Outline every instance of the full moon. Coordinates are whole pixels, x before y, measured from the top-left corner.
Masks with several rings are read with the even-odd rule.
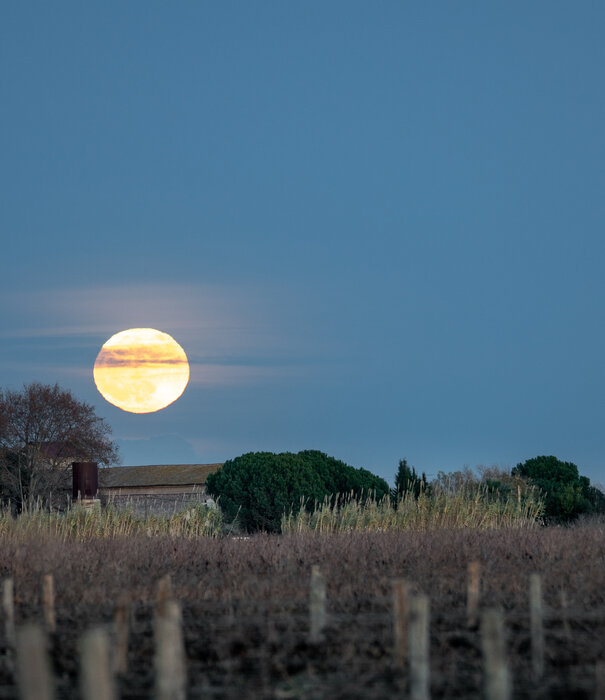
[[[168,334],[151,328],[134,328],[114,334],[102,347],[95,361],[93,373],[96,386],[105,399],[122,410],[134,413],[148,413],[163,409],[181,396],[189,380],[189,365],[184,349]]]

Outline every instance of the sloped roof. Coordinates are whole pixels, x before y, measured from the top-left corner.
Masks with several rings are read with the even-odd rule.
[[[142,486],[156,486],[196,484],[201,485],[205,484],[207,476],[222,467],[223,463],[208,464],[155,465],[141,466],[132,466],[101,468],[98,473],[100,488],[114,488]]]

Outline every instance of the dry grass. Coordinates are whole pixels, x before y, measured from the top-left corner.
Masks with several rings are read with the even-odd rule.
[[[7,509],[0,513],[0,536],[27,537],[54,537],[64,540],[82,540],[92,538],[108,538],[112,539],[144,535],[148,536],[167,535],[189,538],[195,538],[220,535],[223,530],[223,521],[222,514],[218,508],[210,508],[198,503],[192,503],[170,516],[137,515],[131,510],[118,510],[110,506],[104,509],[88,510],[75,507],[66,512],[48,511],[41,507],[33,507],[26,512],[14,517]]]
[[[326,498],[322,504],[317,503],[311,512],[302,507],[296,514],[283,515],[281,526],[282,533],[293,533],[314,532],[318,533],[379,532],[414,530],[438,530],[521,528],[532,528],[538,526],[544,505],[532,490],[519,499],[515,496],[501,497],[492,491],[484,483],[458,489],[452,492],[441,490],[434,493],[421,492],[417,499],[412,492],[405,493],[396,504],[387,496],[378,501],[373,498],[362,500],[349,496],[334,500]]]
[[[304,501],[297,513],[284,514],[280,527],[284,534],[309,533],[330,534],[360,532],[385,532],[468,529],[532,528],[539,524],[543,506],[532,490],[528,490],[520,499],[511,496],[504,498],[490,490],[485,484],[477,483],[464,485],[451,491],[440,489],[431,493],[423,492],[416,499],[412,493],[406,493],[394,504],[387,495],[378,501],[374,498],[356,499],[352,494],[334,499],[326,498],[322,504],[316,503],[312,511],[306,510]],[[185,505],[171,516],[138,514],[131,510],[117,509],[110,505],[102,510],[90,511],[75,507],[65,512],[48,511],[36,502],[26,512],[14,517],[8,509],[0,511],[0,534],[37,537],[48,535],[62,539],[111,538],[167,535],[190,538],[231,534],[232,526],[225,526],[220,508],[209,508],[196,502]]]

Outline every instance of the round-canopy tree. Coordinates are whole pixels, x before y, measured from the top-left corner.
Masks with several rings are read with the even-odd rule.
[[[283,514],[290,511],[297,513],[304,499],[307,507],[312,508],[316,501],[322,501],[326,495],[352,493],[360,497],[373,491],[378,499],[390,492],[387,482],[364,469],[357,469],[319,451],[308,450],[297,453],[276,453],[267,452],[247,453],[225,463],[221,470],[208,476],[207,487],[210,494],[220,498],[220,505],[226,516],[231,519],[238,515],[239,522],[248,531],[262,530],[272,532],[279,532]]]
[[[118,456],[118,447],[111,439],[111,428],[104,420],[96,415],[93,407],[76,399],[69,390],[62,389],[57,385],[52,386],[32,382],[20,391],[0,390],[0,496],[9,500],[16,509],[21,510],[34,500],[39,498],[47,505],[55,493],[69,486],[70,472],[67,468],[72,461],[94,461],[104,464],[116,463]]]
[[[538,456],[517,465],[512,471],[512,475],[526,478],[543,492],[545,500],[545,515],[547,519],[556,522],[564,522],[569,521],[581,514],[587,513],[605,512],[605,495],[590,485],[590,480],[586,477],[579,475],[578,467],[574,463],[562,461],[553,456]]]

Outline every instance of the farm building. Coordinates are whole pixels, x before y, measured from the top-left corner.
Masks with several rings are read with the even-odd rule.
[[[160,514],[169,515],[193,501],[205,503],[211,500],[206,491],[206,477],[223,466],[221,462],[214,464],[191,464],[167,465],[131,466],[102,468],[98,470],[98,495],[103,505],[111,503],[120,508],[132,507],[135,512],[141,514]]]

